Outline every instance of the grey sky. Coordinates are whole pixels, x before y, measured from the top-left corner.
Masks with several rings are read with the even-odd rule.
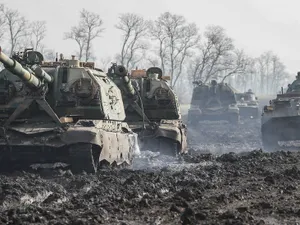
[[[77,48],[76,42],[69,40],[63,40],[63,33],[70,30],[70,27],[77,24],[80,10],[84,7],[86,9],[100,14],[104,22],[105,31],[102,35],[102,38],[96,39],[93,45],[97,58],[109,56],[113,56],[120,50],[120,35],[114,26],[118,20],[118,15],[123,12],[133,12],[142,15],[147,19],[154,19],[159,16],[162,12],[168,11],[182,15],[186,17],[188,21],[197,23],[202,32],[208,24],[222,25],[227,31],[228,35],[234,39],[237,46],[245,49],[247,53],[253,56],[257,56],[264,51],[271,50],[279,55],[279,56],[287,66],[288,71],[294,74],[300,69],[298,52],[300,45],[299,0],[184,0],[115,0],[111,1],[95,0],[52,0],[48,1],[42,0],[0,0],[0,3],[4,3],[11,8],[17,9],[30,20],[46,20],[48,31],[47,36],[44,42],[47,47],[63,53],[67,56],[72,55]]]

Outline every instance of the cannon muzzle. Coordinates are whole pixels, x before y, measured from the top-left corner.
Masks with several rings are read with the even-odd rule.
[[[116,65],[115,72],[118,76],[123,77],[127,75],[127,70],[124,66],[120,65],[118,65],[117,67]]]
[[[1,47],[0,48],[0,60],[3,64],[5,68],[15,75],[19,77],[19,78],[31,87],[36,88],[41,88],[43,85],[42,79],[49,83],[53,81],[53,78],[38,66],[36,65],[31,66],[31,70],[35,73],[34,74],[29,70],[25,69],[19,62],[14,59],[9,57],[2,52]]]
[[[132,84],[130,79],[127,74],[127,69],[123,66],[119,65],[115,67],[115,74],[121,77],[123,81],[124,88],[125,88],[128,95],[134,96],[136,93],[134,88]]]

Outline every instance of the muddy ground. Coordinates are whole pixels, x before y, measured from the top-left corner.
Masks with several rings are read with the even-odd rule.
[[[225,122],[202,123],[198,128],[189,129],[189,138],[190,154],[179,160],[172,157],[162,156],[157,153],[144,152],[136,159],[132,168],[120,170],[104,170],[96,175],[89,175],[85,174],[73,175],[70,171],[58,170],[46,170],[35,172],[29,172],[17,171],[12,174],[0,174],[0,224],[130,224],[134,225],[143,224],[262,224],[300,224],[300,154],[296,151],[291,152],[285,151],[266,153],[261,150],[260,129],[260,120],[247,120],[240,123],[237,127],[229,125]]]

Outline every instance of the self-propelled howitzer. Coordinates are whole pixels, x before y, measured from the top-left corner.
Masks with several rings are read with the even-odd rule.
[[[135,76],[135,70],[130,75],[124,66],[113,64],[111,68],[109,69],[108,74],[114,81],[122,91],[126,115],[126,121],[134,132],[138,133],[140,142],[141,150],[145,150],[158,151],[165,154],[182,154],[187,152],[186,126],[182,123],[178,100],[176,95],[162,75],[161,69],[157,67],[150,67],[147,71],[143,70],[139,76]]]
[[[260,117],[259,106],[258,98],[255,95],[250,88],[247,92],[242,93],[236,92],[235,95],[237,101],[238,109],[239,107],[239,112],[241,117],[247,117],[254,118],[256,119]]]
[[[281,93],[277,94],[276,98],[269,101],[269,104],[264,106],[263,108],[261,120],[261,127],[262,141],[264,150],[269,151],[275,151],[281,148],[279,142],[289,142],[293,145],[294,142],[300,140],[300,134],[299,130],[300,124],[300,72],[298,72],[296,78],[292,83],[288,85],[286,92],[283,92],[283,88],[281,88]]]
[[[125,112],[120,90],[107,76],[102,70],[87,66],[75,59],[52,62],[43,62],[43,56],[37,51],[25,51],[23,55],[17,54],[10,58],[0,51],[0,60],[6,68],[0,72],[0,80],[10,85],[0,87],[0,92],[5,94],[0,96],[0,146],[0,168],[15,166],[22,164],[49,163],[62,162],[70,165],[74,172],[80,172],[84,170],[88,172],[95,172],[102,164],[118,165],[131,164],[134,152],[137,148],[137,141],[136,136],[125,122]],[[5,91],[8,87],[15,91]]]
[[[197,126],[200,121],[209,120],[226,120],[231,123],[237,125],[240,119],[239,110],[235,96],[235,92],[233,87],[228,84],[223,82],[219,83],[215,80],[213,80],[209,83],[203,83],[200,81],[193,82],[195,85],[193,92],[190,108],[188,112],[188,120],[189,124],[193,126]]]

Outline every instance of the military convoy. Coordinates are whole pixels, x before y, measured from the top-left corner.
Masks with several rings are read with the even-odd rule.
[[[273,150],[274,152],[279,145],[278,141],[285,141],[300,140],[300,134],[299,130],[300,124],[300,72],[298,72],[295,81],[290,85],[284,94],[283,88],[281,94],[277,94],[276,99],[270,100],[269,105],[264,106],[261,120],[261,124],[262,140],[264,149],[268,151]]]
[[[73,172],[96,172],[100,165],[108,165],[117,166],[130,165],[137,149],[137,136],[124,121],[126,116],[120,89],[116,85],[102,70],[94,68],[92,64],[82,63],[74,58],[70,60],[58,59],[54,62],[44,63],[42,53],[28,49],[22,53],[16,53],[11,58],[5,55],[0,48],[0,60],[6,68],[0,72],[0,168],[7,168],[25,166],[36,163],[44,163],[61,162],[69,164]]]
[[[188,120],[189,124],[193,125],[197,125],[199,121],[208,120],[226,120],[233,124],[238,124],[240,118],[239,113],[239,109],[235,97],[235,93],[233,89],[229,84],[221,82],[222,83],[218,83],[214,80],[212,80],[211,83],[205,84],[201,82],[193,82],[197,86],[193,88],[193,93],[190,108],[188,112]]]
[[[6,68],[0,71],[0,169],[16,167],[38,163],[48,163],[61,162],[69,164],[73,172],[85,171],[94,173],[103,165],[120,166],[131,165],[134,155],[139,149],[155,151],[175,155],[187,153],[187,129],[182,120],[178,99],[175,93],[167,82],[168,77],[162,75],[162,70],[157,67],[152,67],[147,70],[132,70],[130,74],[124,66],[113,64],[106,74],[103,70],[95,68],[94,63],[80,62],[74,58],[67,60],[62,57],[54,62],[44,62],[43,55],[39,52],[27,48],[24,52],[16,53],[11,57],[5,56],[0,47],[0,60]],[[197,125],[199,121],[208,120],[225,120],[237,125],[241,116],[251,116],[258,119],[258,101],[253,92],[238,93],[228,84],[213,80],[209,83],[195,82],[190,108],[188,112],[188,124]],[[264,107],[261,120],[262,124],[261,129],[264,149],[275,149],[278,145],[278,141],[296,140],[300,139],[300,135],[297,129],[300,123],[300,71],[295,81],[290,85],[285,93],[278,94],[276,99],[271,100],[269,105]]]
[[[126,117],[126,121],[134,132],[138,133],[140,146],[141,150],[145,150],[158,151],[162,153],[172,155],[183,154],[187,152],[187,146],[186,127],[181,118],[180,108],[176,94],[171,88],[166,79],[169,77],[163,76],[161,68],[156,67],[152,67],[147,70],[132,70],[130,75],[124,66],[113,64],[109,70],[108,75],[118,86],[122,90],[125,107]]]
[[[237,104],[239,109],[240,117],[251,118],[255,118],[255,119],[259,118],[260,114],[259,106],[258,102],[258,98],[257,98],[254,93],[250,88],[247,92],[241,93],[236,93],[236,99],[238,104]]]

